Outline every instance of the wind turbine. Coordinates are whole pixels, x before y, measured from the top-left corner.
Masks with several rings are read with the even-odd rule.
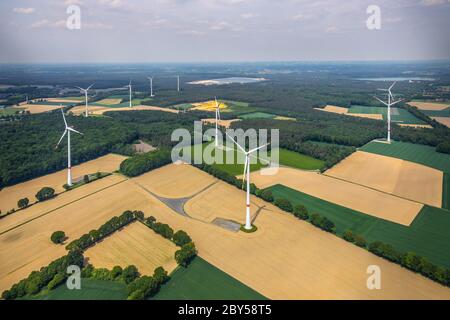
[[[180,90],[180,77],[181,76],[177,75],[177,92],[181,91]]]
[[[248,152],[241,146],[230,136],[229,136],[227,132],[226,134],[233,142],[245,155],[245,159],[244,172],[243,177],[245,177],[246,183],[246,220],[244,228],[247,230],[251,230],[252,228],[250,214],[250,157],[252,153],[256,151],[269,145],[270,143],[264,145],[250,150]]]
[[[77,88],[81,91],[84,92],[85,96],[85,117],[88,117],[88,90],[95,84],[93,84],[88,87],[89,88],[84,89],[80,87],[75,87]]]
[[[386,102],[382,100],[375,96],[373,97],[383,104],[387,106],[388,110],[387,113],[388,127],[387,138],[387,142],[390,143],[391,141],[391,114],[390,110],[391,106],[392,106],[402,101],[402,99],[395,101],[394,97],[391,91],[394,86],[397,83],[395,82],[387,89],[378,89],[381,91],[387,91],[388,93],[388,101]]]
[[[74,129],[67,124],[64,113],[61,105],[61,109],[60,109],[62,113],[65,126],[65,129],[55,148],[58,148],[59,145],[66,134],[67,134],[68,148],[68,166],[67,181],[67,186],[72,186],[71,164],[71,142],[70,138],[71,132],[74,132],[82,135],[82,133]]]
[[[131,82],[132,84],[131,78],[129,84],[130,85],[128,85],[124,87],[129,87],[129,106],[131,109],[132,105],[132,89]]]
[[[220,119],[220,106],[218,102],[217,103],[217,99],[215,96],[215,102],[216,106],[215,111],[215,147],[217,148],[219,144],[218,143],[218,122]]]
[[[153,77],[146,77],[149,79],[150,83],[150,97],[154,97],[155,95],[153,93]]]

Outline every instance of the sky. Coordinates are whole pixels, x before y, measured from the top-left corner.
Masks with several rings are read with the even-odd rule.
[[[104,63],[270,61],[413,60],[450,59],[450,0],[237,0],[1,0],[0,5],[0,63]],[[381,29],[369,30],[366,22],[371,15],[366,12],[370,5],[380,8]],[[71,5],[80,9],[80,29],[69,29],[66,21],[75,22],[66,11]]]

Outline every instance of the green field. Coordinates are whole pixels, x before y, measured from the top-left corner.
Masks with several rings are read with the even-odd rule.
[[[391,108],[391,118],[392,122],[396,122],[408,124],[425,124],[425,122],[419,119],[405,109],[399,108]],[[382,114],[384,120],[387,120],[387,107],[372,107],[356,105],[352,105],[348,112],[348,113],[375,114]]]
[[[161,300],[254,300],[261,300],[266,298],[260,294],[207,262],[199,257],[196,257],[187,268],[178,268],[171,276],[171,278],[152,299]]]
[[[450,173],[450,154],[439,153],[435,151],[434,147],[416,144],[394,141],[390,144],[374,142],[370,142],[359,149],[359,150],[378,154],[397,158],[421,164],[440,170],[444,172]]]
[[[423,113],[430,117],[450,117],[450,107],[447,108],[443,110],[419,110]]]
[[[0,111],[0,116],[13,115],[14,115],[20,111],[24,110],[24,108],[15,108],[8,107],[4,108],[1,108]]]
[[[179,104],[171,106],[172,109],[179,110],[186,110],[190,109],[194,107],[192,104],[186,103],[182,103],[184,104]]]
[[[282,185],[276,185],[269,188],[272,192],[275,198],[285,198],[292,202],[293,205],[302,204],[307,207],[310,213],[316,212],[328,218],[335,223],[337,235],[341,235],[346,230],[351,230],[356,234],[361,234],[368,242],[379,241],[391,244],[396,249],[404,252],[411,251],[429,259],[432,262],[443,267],[450,268],[450,211],[442,209],[426,206],[422,209],[411,225],[408,227],[371,216],[306,194]]]
[[[32,297],[28,297],[25,299],[36,300],[123,300],[127,298],[127,292],[126,285],[120,282],[86,279],[82,278],[81,283],[81,290],[70,290],[66,287],[65,283],[50,291],[44,292]]]
[[[274,119],[277,115],[272,114],[263,112],[252,112],[254,113],[249,113],[240,115],[239,118],[246,120],[251,119]]]
[[[444,173],[443,182],[443,189],[442,204],[442,208],[444,208],[450,210],[450,173],[446,172]]]
[[[33,103],[30,105],[52,105],[58,106],[60,105],[65,106],[74,105],[78,103],[70,102],[59,102],[45,101],[39,102],[41,101],[37,102],[39,101]]]
[[[323,168],[325,164],[325,162],[306,155],[301,154],[296,152],[281,148],[279,150],[279,162],[281,165],[299,169],[304,170],[319,170]]]

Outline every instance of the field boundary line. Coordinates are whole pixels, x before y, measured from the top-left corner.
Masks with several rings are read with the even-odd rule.
[[[42,214],[24,222],[19,224],[4,231],[0,232],[0,235],[7,234],[5,233],[9,232],[26,224],[42,217],[62,208],[69,205],[86,198],[97,193],[105,190],[111,187],[113,187],[128,180],[129,179],[125,179],[123,180],[115,183],[98,190],[74,200],[64,204],[56,208],[50,210]]]

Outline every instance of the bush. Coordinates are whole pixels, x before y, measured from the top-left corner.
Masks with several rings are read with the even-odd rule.
[[[129,177],[134,177],[149,171],[163,166],[167,164],[171,163],[171,151],[166,148],[162,148],[152,152],[136,155],[131,157],[123,161],[120,166],[120,172]]]
[[[139,277],[139,273],[137,268],[133,265],[129,265],[131,266],[127,266],[124,270],[123,268],[122,277],[123,281],[127,284],[131,283],[132,282],[137,278]]]
[[[83,180],[85,184],[89,183],[90,181],[89,176],[88,175],[84,175]]]
[[[123,271],[122,267],[118,266],[114,266],[112,270],[111,271],[111,277],[113,280],[121,276]]]
[[[354,243],[358,246],[364,248],[367,246],[367,242],[364,237],[363,237],[360,235],[356,235],[354,238]]]
[[[333,232],[335,231],[335,226],[333,222],[327,218],[325,217],[323,217],[316,213],[313,213],[311,217],[311,223],[316,226],[325,231],[334,233]]]
[[[54,289],[56,287],[61,284],[61,283],[65,281],[66,277],[67,276],[63,273],[57,273],[52,280],[48,283],[47,288],[50,290]]]
[[[135,211],[133,212],[135,217],[135,218],[141,221],[143,221],[145,217],[143,212],[141,211]]]
[[[63,243],[66,237],[64,232],[62,231],[55,231],[51,236],[51,241],[56,244],[60,244]]]
[[[23,198],[18,201],[18,206],[19,208],[23,208],[27,207],[29,203],[29,199],[27,198]]]
[[[401,262],[402,260],[402,255],[394,249],[391,245],[382,243],[383,242],[377,241],[372,243],[369,246],[369,251],[370,251],[375,254],[393,262]]]
[[[271,190],[267,189],[263,190],[262,189],[259,193],[259,197],[268,202],[273,202],[274,200],[274,198]]]
[[[288,212],[292,212],[293,211],[293,207],[290,201],[286,199],[282,198],[280,198],[275,200],[274,204],[281,209]]]
[[[184,267],[187,267],[188,265],[197,254],[197,251],[193,242],[190,243],[186,244],[179,250],[175,252],[175,259],[178,264]]]
[[[173,236],[172,240],[176,245],[181,247],[186,244],[190,242],[192,242],[192,240],[186,232],[182,230],[178,230]]]
[[[53,198],[55,194],[55,190],[53,188],[47,187],[43,187],[35,196],[38,201],[44,201]]]
[[[304,220],[308,220],[309,218],[309,216],[308,211],[306,207],[302,205],[296,205],[293,210],[293,214],[298,218]]]
[[[343,239],[350,242],[354,242],[355,241],[355,237],[352,231],[350,230],[346,230],[343,235]]]

